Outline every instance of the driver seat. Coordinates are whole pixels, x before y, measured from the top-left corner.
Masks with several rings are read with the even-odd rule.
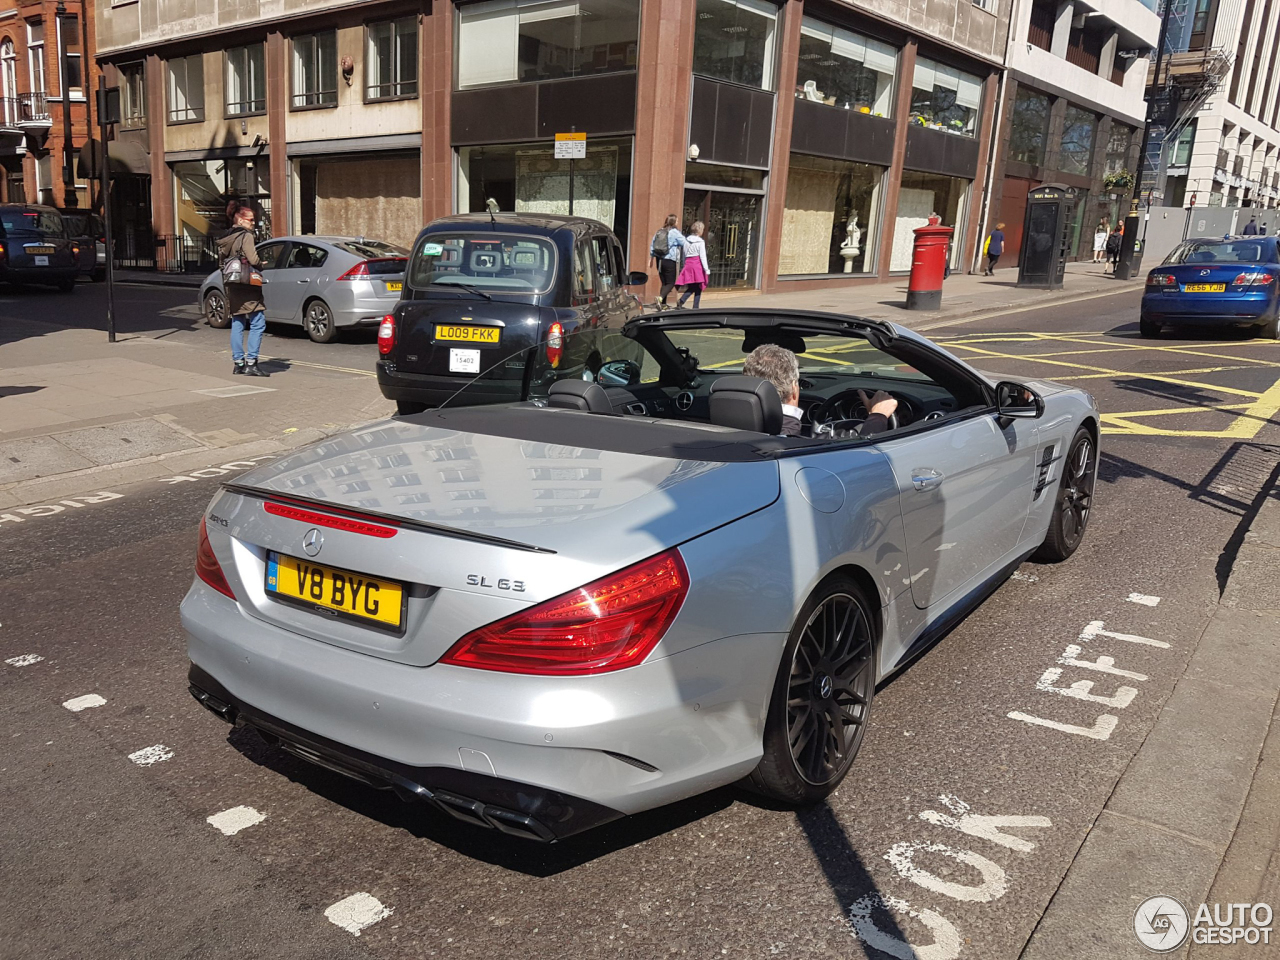
[[[760,378],[745,376],[725,376],[712,383],[709,400],[711,422],[716,425],[777,436],[781,434],[784,419],[781,401],[776,388],[768,381]]]

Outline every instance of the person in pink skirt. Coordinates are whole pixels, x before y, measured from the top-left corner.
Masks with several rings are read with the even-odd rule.
[[[694,309],[699,308],[701,295],[709,277],[709,266],[707,258],[707,248],[703,236],[705,226],[702,221],[695,221],[691,226],[686,239],[685,259],[684,264],[677,278],[677,285],[683,287],[683,291],[677,303],[677,308],[683,308],[687,299],[692,296]]]

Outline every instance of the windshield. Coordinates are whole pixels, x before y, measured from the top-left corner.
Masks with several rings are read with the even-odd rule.
[[[37,234],[55,237],[62,237],[66,235],[62,217],[55,211],[14,208],[0,209],[0,222],[6,235],[25,234]]]
[[[1255,263],[1266,262],[1276,262],[1275,248],[1265,240],[1244,239],[1242,240],[1197,240],[1184,243],[1174,250],[1165,262],[1171,264]]]
[[[554,278],[556,257],[553,245],[545,239],[531,236],[517,236],[487,232],[454,234],[436,233],[425,238],[413,255],[409,279],[410,286],[416,289],[447,286],[470,287],[488,292],[541,293],[550,289]]]
[[[712,329],[676,329],[664,331],[665,336],[677,350],[687,352],[700,371],[740,374],[748,355],[761,343],[773,343],[795,352],[801,376],[828,374],[875,376],[908,380],[929,380],[926,376],[859,337],[840,335],[801,333],[775,329]]]

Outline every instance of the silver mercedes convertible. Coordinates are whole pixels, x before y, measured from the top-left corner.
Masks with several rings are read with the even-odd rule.
[[[477,384],[492,374],[521,391],[511,402],[469,406],[466,388],[442,407],[342,434],[222,485],[201,522],[195,581],[180,610],[189,646],[191,693],[209,710],[320,766],[514,836],[549,841],[736,781],[776,800],[800,806],[826,798],[849,772],[866,729],[877,684],[927,650],[1028,558],[1062,562],[1079,547],[1089,518],[1098,458],[1099,411],[1087,392],[1046,381],[997,382],[903,327],[848,316],[759,310],[702,310],[639,318],[619,331],[572,330],[510,355],[488,354]],[[788,385],[742,373],[763,346],[796,358],[798,396],[780,397]],[[882,390],[898,403],[890,417],[868,416]],[[784,437],[783,399],[800,427]]]

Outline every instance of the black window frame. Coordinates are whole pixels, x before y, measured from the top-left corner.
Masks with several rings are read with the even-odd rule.
[[[339,62],[336,30],[323,30],[291,36],[290,85],[290,111],[335,108],[338,104],[338,82]],[[309,39],[313,44],[311,55],[318,84],[318,90],[300,92],[298,88],[300,56],[298,42]],[[332,55],[331,73],[333,84],[332,90],[325,90],[325,66],[323,59],[326,51],[321,49],[321,37],[332,39],[332,45],[328,52]]]
[[[223,114],[225,119],[239,119],[266,114],[267,91],[265,42],[260,41],[228,48],[223,51]],[[230,99],[232,86],[230,80],[232,65],[232,54],[244,50],[245,62],[245,69],[250,72],[248,79],[250,99],[233,103]],[[256,48],[260,52],[261,62],[261,72],[257,77],[250,71],[253,65],[251,51]],[[261,84],[261,99],[254,95],[260,91],[252,89],[254,81],[260,79]],[[233,111],[233,106],[248,106],[250,109]]]
[[[414,15],[370,21],[365,24],[364,39],[365,44],[363,98],[366,103],[416,99],[420,96],[421,84],[420,56],[421,32],[418,17]],[[412,23],[414,42],[414,77],[410,80],[395,78],[384,84],[374,82],[374,47],[373,30],[383,26],[389,26],[391,30],[393,72],[400,61],[396,55],[395,44],[397,36],[396,26],[403,23]],[[394,92],[384,93],[371,93],[374,88],[394,87]],[[407,93],[403,88],[411,85],[413,89]]]

